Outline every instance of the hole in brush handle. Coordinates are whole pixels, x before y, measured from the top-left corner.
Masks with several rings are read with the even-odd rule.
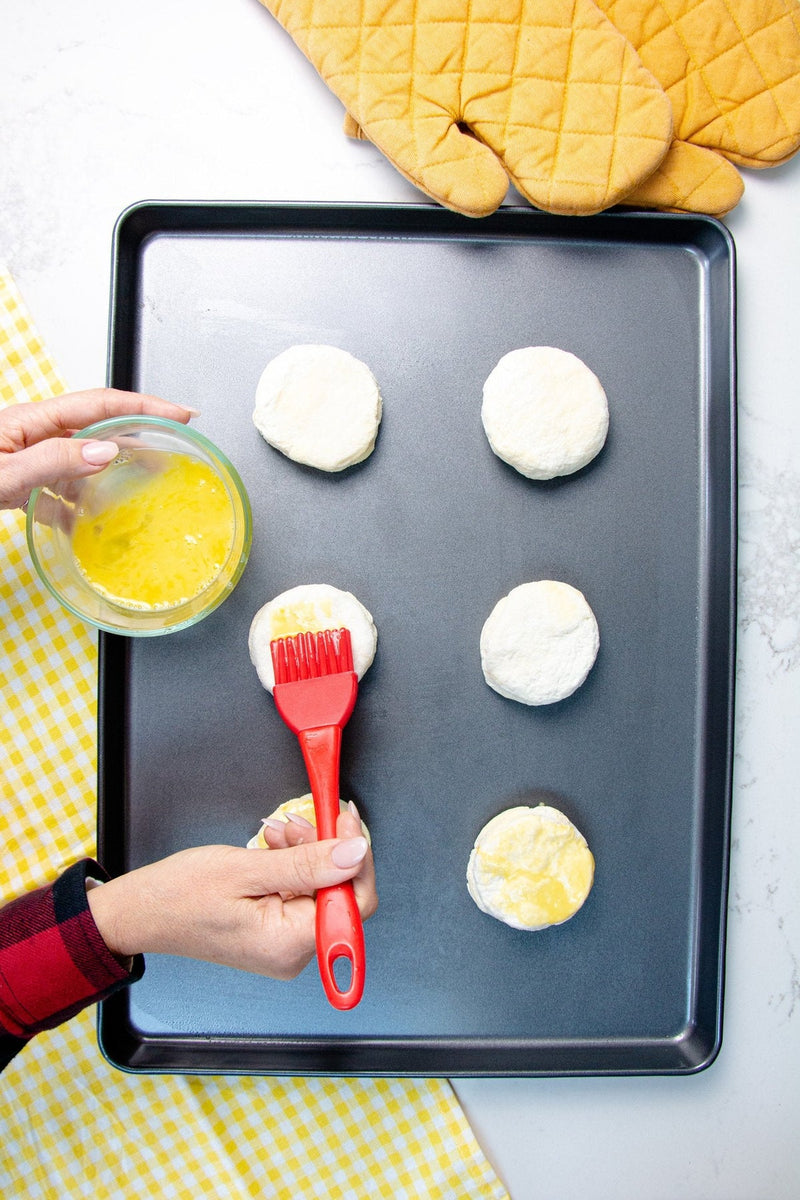
[[[363,994],[366,967],[363,928],[352,885],[348,883],[318,890],[316,901],[316,938],[318,967],[325,992],[330,1004],[339,1009],[350,1009],[358,1004]],[[347,975],[347,986],[342,986]],[[342,984],[337,979],[337,972]],[[342,959],[348,960],[344,965]]]

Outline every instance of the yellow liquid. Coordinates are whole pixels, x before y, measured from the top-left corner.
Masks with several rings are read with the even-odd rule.
[[[307,632],[319,632],[333,627],[331,607],[328,603],[315,601],[300,601],[290,606],[279,608],[271,615],[270,627],[272,640],[288,637]]]
[[[125,471],[124,484],[116,488],[110,475],[104,482],[104,496],[98,488],[99,507],[88,505],[76,513],[72,541],[73,552],[79,569],[94,590],[119,605],[140,610],[168,609],[194,599],[215,580],[229,555],[234,539],[234,513],[225,484],[208,465],[187,455],[163,451],[151,456],[144,468],[133,463],[113,464],[107,472]]]

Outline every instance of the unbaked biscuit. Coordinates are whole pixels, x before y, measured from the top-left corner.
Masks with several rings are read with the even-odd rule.
[[[290,347],[268,362],[257,385],[253,422],[266,441],[292,460],[329,472],[338,472],[367,458],[374,448],[382,413],[382,401],[378,384],[368,367],[345,350],[329,345],[305,344]]]
[[[599,628],[591,608],[581,592],[569,584],[552,580],[541,580],[522,584],[514,588],[496,604],[483,626],[480,637],[481,664],[486,683],[502,696],[529,705],[544,705],[559,701],[569,696],[581,686],[595,662],[599,647]]]
[[[609,414],[606,394],[596,375],[575,355],[557,348],[538,346],[513,350],[502,357],[484,383],[481,416],[486,435],[495,454],[528,478],[545,480],[573,473],[588,464],[605,444],[609,423]]]
[[[487,823],[476,838],[467,866],[467,885],[470,896],[483,912],[517,929],[536,931],[568,921],[584,903],[593,885],[595,862],[585,838],[569,819],[557,809],[541,804],[535,807],[519,806],[503,811]]]
[[[377,644],[377,631],[371,614],[351,593],[326,584],[305,584],[289,589],[270,600],[257,611],[251,622],[248,639],[249,654],[262,684],[271,693],[275,683],[270,642],[305,632],[318,632],[331,629],[347,628],[350,633],[354,670],[360,679],[373,661]]]

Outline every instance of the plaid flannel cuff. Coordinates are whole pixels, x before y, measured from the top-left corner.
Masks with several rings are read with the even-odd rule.
[[[0,910],[0,1029],[19,1037],[29,1037],[43,1029],[53,1027],[141,976],[144,970],[143,958],[136,956],[130,971],[118,961],[105,945],[92,917],[86,894],[86,880],[88,876],[103,880],[108,877],[95,861],[86,859],[67,869],[52,885],[27,893]]]

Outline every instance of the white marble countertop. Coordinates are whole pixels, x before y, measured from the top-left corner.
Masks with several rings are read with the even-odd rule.
[[[482,1144],[516,1200],[657,1200],[792,1200],[800,1194],[798,1031],[800,1027],[800,786],[800,238],[800,156],[783,168],[747,176],[745,198],[727,221],[738,250],[740,469],[740,544],[736,742],[727,972],[722,1051],[712,1067],[691,1077],[457,1080],[456,1088]],[[36,0],[3,5],[3,70],[0,74],[0,258],[9,266],[70,389],[104,382],[111,233],[120,210],[142,199],[279,200],[294,202],[415,202],[423,198],[372,147],[343,137],[340,106],[258,0],[141,0],[136,5]]]

